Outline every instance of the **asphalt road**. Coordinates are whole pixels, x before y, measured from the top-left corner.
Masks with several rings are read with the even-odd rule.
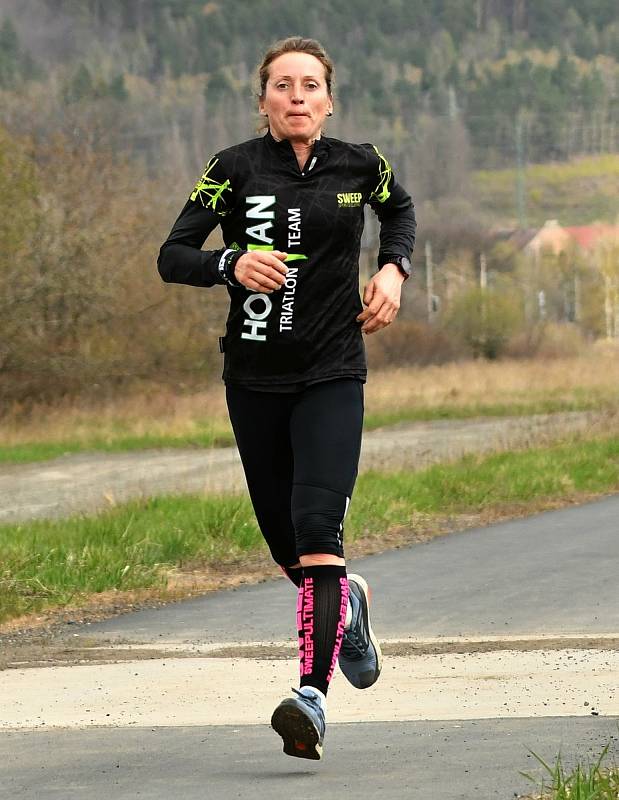
[[[619,731],[616,718],[550,718],[535,720],[487,720],[437,723],[429,722],[329,725],[328,753],[321,763],[289,758],[278,752],[273,733],[264,725],[242,727],[206,727],[6,733],[0,736],[0,760],[4,764],[0,796],[4,800],[133,800],[137,797],[153,800],[226,800],[233,798],[264,800],[332,800],[343,797],[388,800],[509,800],[532,789],[535,785],[520,775],[520,771],[543,774],[529,750],[551,760],[562,748],[568,769],[575,757],[594,759],[612,736],[616,748]]]
[[[267,726],[273,696],[288,688],[293,662],[240,658],[175,661],[173,654],[160,660],[93,666],[14,670],[5,674],[6,697],[0,680],[0,714],[18,701],[38,716],[37,726],[16,724],[0,733],[1,797],[49,799],[192,798],[338,798],[343,794],[369,798],[436,798],[440,800],[510,799],[533,788],[518,771],[541,773],[529,749],[552,761],[560,749],[568,767],[576,758],[593,759],[610,740],[612,756],[619,761],[619,707],[613,682],[619,674],[618,651],[603,651],[591,670],[577,644],[578,636],[619,635],[619,495],[590,504],[456,534],[352,563],[351,568],[366,575],[374,590],[373,624],[381,639],[420,637],[513,637],[574,636],[576,649],[562,651],[557,662],[541,649],[536,663],[550,688],[569,678],[573,698],[554,693],[550,713],[543,697],[527,700],[527,676],[533,682],[532,651],[519,683],[511,682],[506,664],[518,666],[521,655],[508,652],[508,641],[493,661],[472,652],[458,657],[426,656],[426,680],[416,680],[417,655],[386,659],[384,676],[368,694],[355,692],[362,710],[341,708],[347,697],[344,678],[336,674],[329,698],[329,720],[323,762],[310,763],[283,756],[279,740]],[[70,626],[70,638],[102,645],[110,641],[188,647],[209,643],[293,641],[294,590],[282,580],[211,595],[161,609],[130,614],[98,625]],[[109,674],[143,688],[148,673],[147,697],[133,702],[170,712],[171,669],[179,668],[172,711],[180,707],[193,724],[141,724],[131,710],[131,691],[116,695]],[[58,720],[45,705],[35,709],[37,698],[44,698],[54,675],[57,705],[81,709],[66,726],[46,730]],[[437,720],[427,699],[435,682],[449,701],[450,684],[465,681],[471,687],[447,704],[448,714]],[[495,684],[499,692],[478,718],[463,715],[467,698]],[[240,703],[249,723],[203,725],[194,720],[209,719],[214,704],[232,719]],[[124,702],[123,723],[105,727],[105,704],[94,705],[104,692],[110,715]],[[419,692],[416,714],[398,716],[398,703],[414,703]],[[78,697],[91,674],[99,677],[86,699]],[[522,701],[518,714],[509,709],[510,699]],[[595,715],[594,706],[582,698],[597,694]],[[220,686],[209,685],[217,668],[219,677]],[[275,689],[265,676],[272,674],[277,676]],[[391,688],[380,695],[380,681]],[[562,699],[572,704],[561,713]]]

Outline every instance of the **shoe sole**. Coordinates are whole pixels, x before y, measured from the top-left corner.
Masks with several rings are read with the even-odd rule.
[[[320,760],[322,756],[322,748],[318,731],[313,723],[293,701],[288,702],[284,700],[274,711],[271,720],[271,727],[283,738],[283,752],[288,755],[301,758]]]
[[[360,586],[365,596],[367,609],[366,622],[370,640],[375,649],[377,660],[377,669],[373,682],[367,686],[354,688],[368,688],[377,681],[382,669],[382,651],[372,629],[369,616],[369,611],[371,596],[371,591],[367,583],[363,577],[357,574],[352,573],[347,576],[348,580],[352,580]]]

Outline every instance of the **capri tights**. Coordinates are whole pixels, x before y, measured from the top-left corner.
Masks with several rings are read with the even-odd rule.
[[[264,392],[228,385],[226,391],[229,413],[243,465],[250,495],[259,526],[275,561],[284,568],[297,564],[300,556],[321,553],[343,557],[343,524],[357,475],[363,417],[363,383],[356,379],[342,378],[319,383],[294,393]]]

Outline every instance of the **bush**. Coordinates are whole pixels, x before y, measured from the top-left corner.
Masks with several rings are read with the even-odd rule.
[[[365,338],[368,363],[371,368],[381,368],[395,366],[439,364],[453,360],[465,354],[463,349],[440,328],[405,319],[398,319],[395,324]]]
[[[591,347],[592,342],[576,323],[539,321],[513,334],[506,347],[504,354],[511,358],[531,358],[536,357],[545,359],[560,358],[582,355]]]
[[[447,330],[457,337],[458,341],[465,346],[475,358],[482,357],[489,359],[495,359],[505,354],[508,341],[522,323],[523,315],[519,303],[511,297],[491,289],[483,290],[477,288],[468,290],[455,300],[448,314],[445,325]]]
[[[0,346],[0,403],[50,401],[91,391],[98,392],[162,374],[170,383],[188,375],[211,376],[221,370],[221,357],[217,348],[217,334],[222,332],[227,296],[224,289],[209,293],[183,287],[164,287],[155,266],[159,245],[174,218],[162,199],[160,185],[148,179],[143,170],[102,147],[97,151],[88,144],[60,136],[40,141],[35,152],[0,128],[0,315],[3,324]],[[37,173],[45,174],[45,181],[37,180]]]

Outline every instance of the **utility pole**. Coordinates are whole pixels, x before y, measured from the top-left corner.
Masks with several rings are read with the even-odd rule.
[[[614,316],[613,311],[614,311],[613,304],[611,279],[607,273],[604,277],[605,283],[605,312],[606,334],[607,340],[611,340],[615,332],[613,329]]]
[[[527,228],[526,197],[526,185],[523,134],[523,114],[521,108],[517,113],[515,133],[517,168],[517,178],[516,187],[518,216],[520,229]]]
[[[487,292],[487,266],[485,253],[481,251],[480,258],[480,279],[481,301],[481,317],[484,334],[484,338],[486,338],[486,329],[488,314],[487,305],[488,301]]]
[[[542,289],[537,292],[539,315],[540,319],[546,319],[546,295],[545,290]]]
[[[581,286],[579,273],[576,269],[574,272],[574,295],[573,322],[579,323],[581,319]]]
[[[431,242],[426,239],[425,246],[426,285],[427,309],[428,321],[430,324],[433,320],[434,308],[433,279],[433,267]]]

